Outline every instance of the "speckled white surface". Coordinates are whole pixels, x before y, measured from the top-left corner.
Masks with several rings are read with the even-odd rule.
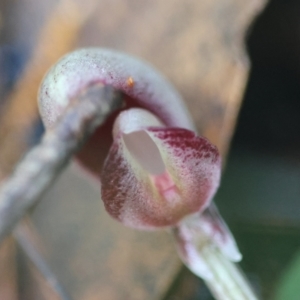
[[[63,57],[47,74],[40,88],[39,95],[39,107],[41,115],[46,127],[51,127],[66,107],[71,99],[81,91],[90,85],[97,82],[111,85],[138,101],[139,105],[155,113],[166,125],[186,128],[194,130],[194,126],[190,116],[180,96],[165,78],[154,70],[151,66],[140,60],[119,52],[111,50],[98,48],[91,48],[78,50]]]

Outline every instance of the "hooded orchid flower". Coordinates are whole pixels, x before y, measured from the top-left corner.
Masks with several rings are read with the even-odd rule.
[[[207,281],[216,296],[222,299],[234,299],[225,297],[221,286],[216,287],[214,280],[215,272],[209,262],[209,253],[216,251],[233,262],[242,259],[231,234],[212,202],[213,197],[219,185],[221,170],[221,160],[217,149],[205,138],[197,135],[193,122],[179,95],[165,79],[146,63],[129,56],[114,51],[101,49],[83,49],[68,55],[49,71],[40,89],[39,98],[40,112],[46,127],[50,128],[56,123],[75,96],[89,86],[99,83],[112,86],[124,93],[124,107],[110,116],[103,125],[99,127],[77,155],[78,162],[95,178],[99,178],[101,183],[101,197],[109,214],[124,224],[134,228],[150,230],[161,228],[170,228],[176,240],[178,251],[183,261],[193,272]]]

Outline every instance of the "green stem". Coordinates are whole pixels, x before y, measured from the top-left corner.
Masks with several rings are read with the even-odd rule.
[[[222,255],[218,249],[208,244],[203,247],[199,252],[207,264],[212,275],[210,278],[204,280],[207,285],[216,299],[221,300],[257,300],[258,298],[253,291],[245,276],[237,264],[232,262]]]

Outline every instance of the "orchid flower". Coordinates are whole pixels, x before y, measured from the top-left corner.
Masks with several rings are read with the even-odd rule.
[[[231,234],[211,200],[219,186],[221,170],[221,160],[218,149],[205,138],[198,135],[191,118],[180,96],[167,80],[146,63],[124,54],[110,50],[92,48],[79,50],[66,56],[50,70],[41,86],[39,97],[40,112],[46,127],[51,128],[59,119],[74,97],[89,86],[99,83],[112,86],[124,93],[124,107],[111,115],[103,125],[99,127],[77,155],[77,161],[95,178],[101,181],[101,196],[107,211],[112,217],[126,225],[137,229],[150,230],[165,228],[170,229],[175,238],[179,254],[185,264],[197,275],[205,280],[217,299],[256,299],[241,276],[236,276],[237,270],[230,261],[235,262],[241,260],[241,255]]]

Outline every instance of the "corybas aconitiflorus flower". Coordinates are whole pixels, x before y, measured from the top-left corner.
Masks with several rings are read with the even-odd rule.
[[[124,106],[121,111],[112,114],[103,125],[99,127],[77,156],[80,164],[95,177],[100,178],[102,199],[108,212],[116,219],[129,226],[141,229],[172,228],[178,244],[179,253],[184,261],[196,274],[208,279],[211,273],[198,245],[209,242],[210,247],[215,247],[231,260],[238,261],[241,257],[232,236],[211,202],[219,184],[221,169],[221,160],[217,149],[206,139],[197,135],[192,120],[179,95],[167,81],[147,64],[129,56],[109,50],[99,49],[83,49],[66,56],[55,66],[50,71],[45,78],[40,90],[39,97],[40,112],[47,128],[51,128],[59,119],[70,102],[76,95],[91,85],[99,83],[110,85],[124,92]]]
[[[220,157],[216,147],[212,146],[206,139],[199,137],[192,131],[181,128],[167,127],[152,114],[145,110],[132,108],[121,112],[117,118],[113,129],[114,141],[106,159],[100,178],[102,183],[102,196],[107,210],[111,215],[125,224],[133,227],[142,229],[174,226],[185,216],[195,212],[201,212],[207,207],[218,185],[220,174]]]

